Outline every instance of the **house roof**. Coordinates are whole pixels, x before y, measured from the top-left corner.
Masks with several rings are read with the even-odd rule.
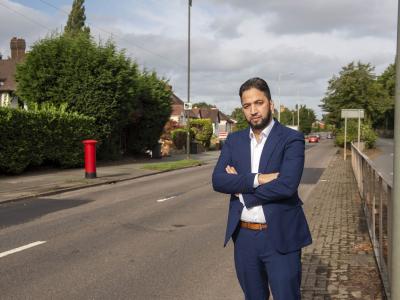
[[[173,93],[172,92],[171,101],[172,109],[171,116],[181,116],[182,113],[184,109],[184,102],[177,96]]]
[[[229,122],[229,123],[233,123],[233,122],[228,116],[223,113],[217,108],[194,108],[192,110],[198,118],[205,119],[210,119],[214,123],[219,123],[223,120]]]
[[[210,119],[214,123],[220,123],[221,120],[227,121],[229,123],[233,123],[235,122],[217,108],[201,108],[193,107],[189,112],[189,118]],[[184,102],[179,97],[172,93],[171,101],[172,109],[171,116],[181,116],[184,112]]]
[[[16,66],[17,60],[8,59],[6,60],[0,60],[0,91],[15,91],[16,89],[16,83],[15,78]]]
[[[176,104],[177,105],[182,105],[183,107],[184,103],[178,96],[176,96],[173,92],[172,94],[172,98],[171,96],[172,104],[172,105]]]
[[[235,121],[228,116],[221,112],[219,112],[220,114],[220,119],[223,120],[227,121],[229,123],[235,123]]]

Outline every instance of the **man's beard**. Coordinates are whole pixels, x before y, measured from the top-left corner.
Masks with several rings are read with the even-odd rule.
[[[261,122],[257,124],[252,124],[251,121],[247,121],[250,127],[254,130],[262,130],[268,126],[272,118],[272,114],[271,110],[269,110],[266,117],[264,118],[262,118]]]

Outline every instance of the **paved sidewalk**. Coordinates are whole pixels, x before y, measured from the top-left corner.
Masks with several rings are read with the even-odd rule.
[[[45,171],[27,172],[21,175],[11,176],[0,176],[0,203],[10,201],[28,198],[31,197],[49,195],[65,191],[74,190],[90,186],[94,186],[132,179],[158,173],[160,171],[145,170],[141,168],[145,164],[157,163],[161,162],[181,160],[186,158],[186,154],[180,154],[160,159],[155,159],[127,160],[120,162],[101,164],[97,168],[97,178],[93,179],[84,179],[85,172],[83,168],[71,169],[66,170],[54,169]],[[217,161],[220,151],[210,151],[197,154],[191,154],[191,159],[201,160],[204,164]]]
[[[305,203],[304,207],[313,236],[313,244],[303,250],[303,270],[302,291],[303,299],[361,299],[365,300],[372,299],[383,299],[383,290],[369,237],[365,218],[361,206],[361,201],[351,167],[351,160],[343,161],[342,155],[336,155],[332,160],[329,166],[322,175],[319,182]]]

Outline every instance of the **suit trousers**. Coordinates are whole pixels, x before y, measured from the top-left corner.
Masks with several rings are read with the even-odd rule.
[[[274,300],[296,300],[301,299],[300,289],[301,283],[301,250],[283,254],[278,252],[275,248],[268,233],[268,228],[264,230],[253,230],[239,227],[233,236],[234,244],[234,254],[235,266],[238,279],[246,300],[262,300],[269,299],[270,287]]]

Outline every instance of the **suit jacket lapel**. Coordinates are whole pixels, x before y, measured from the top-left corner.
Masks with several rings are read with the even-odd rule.
[[[251,173],[251,147],[249,133],[250,135],[250,127],[243,132],[244,133],[243,138],[243,146],[242,150],[243,156],[243,160],[242,158],[244,171],[246,173]]]
[[[276,120],[275,119],[275,123],[271,131],[263,148],[260,160],[259,171],[260,172],[264,172],[261,170],[265,170],[271,157],[274,150],[280,140],[281,131],[281,127],[282,125]]]

